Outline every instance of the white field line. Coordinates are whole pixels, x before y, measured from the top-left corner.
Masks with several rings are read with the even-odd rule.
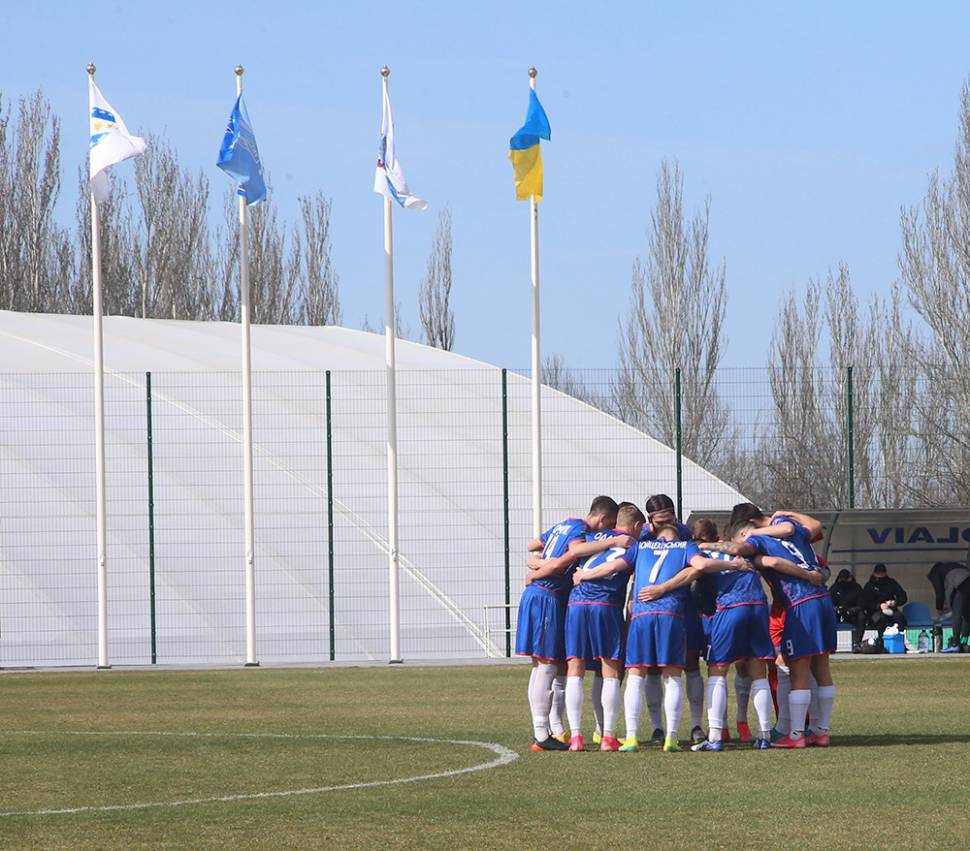
[[[23,816],[35,816],[109,812],[179,807],[194,805],[299,796],[413,783],[453,777],[500,767],[516,760],[519,756],[513,751],[500,744],[469,740],[438,739],[425,737],[310,734],[306,735],[274,733],[226,733],[139,731],[47,731],[25,730],[5,732],[1,735],[65,735],[98,737],[117,736],[220,738],[313,739],[341,740],[345,741],[370,740],[475,746],[495,753],[497,758],[470,767],[407,777],[337,785],[273,791],[243,793],[181,800],[95,806],[86,806],[0,812],[0,818]]]

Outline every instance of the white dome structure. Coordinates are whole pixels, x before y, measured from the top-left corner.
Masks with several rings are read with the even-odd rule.
[[[109,658],[113,664],[149,664],[154,656],[162,664],[241,663],[245,657],[244,548],[238,324],[106,317],[104,324],[108,536]],[[254,326],[252,330],[257,658],[268,663],[387,659],[388,654],[384,339],[381,335],[334,327]],[[0,313],[0,666],[91,665],[97,660],[92,321],[88,316]],[[502,371],[495,366],[402,340],[397,348],[402,648],[404,660],[505,655],[505,553]],[[647,494],[676,491],[676,456],[670,448],[581,401],[543,388],[544,518],[547,524],[582,513],[600,492],[642,504]],[[507,373],[508,479],[511,604],[519,598],[531,516],[529,380]],[[730,508],[742,496],[686,459],[683,470],[684,516],[696,510]],[[327,370],[330,383],[333,528],[333,570],[328,557]],[[149,530],[148,372],[150,376],[153,527]]]

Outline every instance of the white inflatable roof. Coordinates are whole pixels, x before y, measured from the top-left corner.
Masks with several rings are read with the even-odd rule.
[[[116,664],[150,663],[154,602],[156,659],[166,663],[227,663],[245,659],[244,554],[238,325],[109,317],[105,321],[109,622],[109,657]],[[257,657],[268,663],[336,660],[388,658],[384,337],[341,328],[255,326],[252,330],[255,462]],[[0,313],[0,666],[93,664],[96,660],[96,575],[92,351],[90,317]],[[502,373],[497,367],[401,340],[397,346],[402,640],[404,659],[460,658],[505,654],[505,554]],[[580,401],[543,388],[544,520],[583,514],[593,496],[603,492],[641,504],[650,493],[677,491],[673,450]],[[518,599],[531,520],[530,409],[528,380],[507,374],[511,603]],[[728,508],[743,497],[695,464],[684,461],[684,516],[692,510]],[[326,371],[331,381],[333,572],[329,568]],[[151,372],[153,536],[154,560],[150,558],[147,390]],[[334,617],[329,621],[331,575]]]

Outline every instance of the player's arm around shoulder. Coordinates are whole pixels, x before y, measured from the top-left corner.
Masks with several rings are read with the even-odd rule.
[[[550,576],[561,574],[578,560],[570,552],[561,556],[549,558],[543,558],[539,556],[533,556],[526,562],[530,572],[527,577],[526,583]]]
[[[615,536],[583,541],[578,539],[569,544],[569,554],[575,558],[586,558],[612,548],[620,548],[625,550],[635,543],[635,539],[628,535]]]
[[[798,512],[787,511],[775,511],[769,520],[776,525],[768,528],[789,528],[790,532],[786,535],[777,535],[781,537],[789,537],[795,532],[794,523],[800,525],[808,532],[810,542],[815,542],[824,538],[824,530],[821,522],[809,515]],[[775,523],[780,519],[784,519],[787,523]]]
[[[758,552],[757,546],[747,541],[720,541],[711,543],[704,543],[703,548],[709,551],[722,553],[738,557],[749,558],[755,556]]]
[[[574,586],[586,581],[591,581],[611,576],[631,569],[631,565],[623,558],[619,558],[611,561],[608,561],[597,567],[587,570],[578,570],[574,573],[573,578]]]
[[[690,566],[700,574],[727,571],[742,571],[753,572],[755,568],[747,558],[736,556],[729,560],[715,559],[700,555],[696,555],[690,559]]]
[[[665,596],[697,580],[702,573],[701,569],[693,565],[693,558],[690,564],[682,569],[679,573],[664,582],[654,585],[646,585],[638,592],[637,599],[641,602],[650,602]]]
[[[791,561],[780,557],[765,555],[758,555],[754,561],[757,566],[764,569],[768,569],[806,581],[817,587],[825,586],[825,578],[821,572],[805,569]]]

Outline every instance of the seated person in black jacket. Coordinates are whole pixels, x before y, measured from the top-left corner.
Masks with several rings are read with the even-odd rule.
[[[953,635],[946,650],[950,652],[960,651],[962,643],[970,636],[970,564],[966,565],[954,562],[938,562],[929,570],[928,577],[935,590],[937,615],[942,616],[947,606],[951,607]]]
[[[858,652],[866,626],[866,617],[863,596],[863,589],[855,579],[849,569],[842,569],[830,588],[831,597],[836,610],[838,622],[852,625],[852,652]]]
[[[874,566],[872,575],[863,590],[863,596],[867,622],[877,630],[879,635],[878,640],[881,646],[883,633],[889,626],[894,624],[901,629],[905,627],[907,622],[901,610],[907,601],[907,594],[896,580],[888,577],[885,564],[879,563]]]

